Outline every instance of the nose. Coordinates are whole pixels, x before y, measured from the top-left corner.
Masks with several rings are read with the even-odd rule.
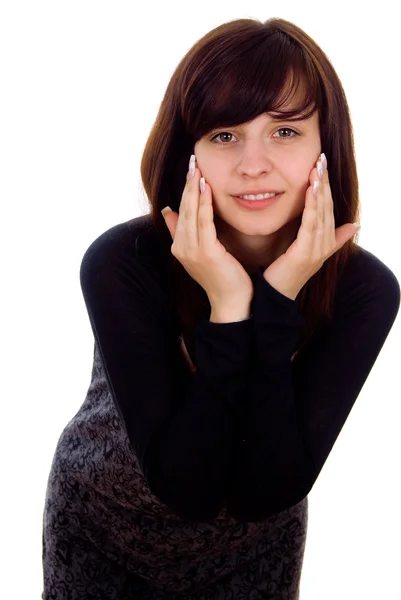
[[[238,171],[240,175],[246,175],[253,178],[257,177],[262,174],[271,172],[273,168],[273,164],[269,152],[264,144],[254,140],[255,141],[250,141],[245,145],[238,164]]]

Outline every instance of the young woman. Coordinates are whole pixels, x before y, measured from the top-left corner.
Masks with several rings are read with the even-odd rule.
[[[400,301],[400,286],[391,269],[355,242],[359,212],[358,183],[350,118],[344,90],[326,55],[306,33],[288,21],[276,18],[263,22],[242,18],[217,27],[193,45],[172,76],[142,157],[141,174],[150,205],[150,213],[110,228],[90,245],[81,262],[81,284],[95,340],[92,380],[82,407],[61,433],[49,476],[43,521],[44,600],[137,599],[152,600],[297,599],[307,530],[307,498],[381,350],[396,317]],[[172,210],[163,218],[161,211],[167,204]]]

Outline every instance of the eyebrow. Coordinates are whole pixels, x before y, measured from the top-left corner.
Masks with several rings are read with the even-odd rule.
[[[299,120],[297,121],[304,120],[308,120],[312,117],[310,117],[307,119],[304,117],[302,113],[291,117],[288,117],[284,114],[273,114],[266,112],[267,113],[262,113],[264,114],[271,117],[273,121],[288,120],[290,121],[295,120]],[[292,110],[299,110],[296,108]]]
[[[285,116],[286,115],[279,115],[275,116],[273,115],[269,115],[269,113],[262,113],[264,114],[271,117],[271,121],[272,123],[279,122],[295,122],[308,121],[312,118],[311,117],[307,119],[305,117],[298,115],[294,116],[290,118]],[[241,129],[245,127],[247,125],[242,123],[237,125],[231,126],[226,126],[228,127],[240,129]],[[212,129],[212,131],[223,128],[221,127],[216,127]]]

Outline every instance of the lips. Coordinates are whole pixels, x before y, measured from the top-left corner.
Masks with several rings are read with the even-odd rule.
[[[277,194],[267,199],[255,200],[248,200],[233,196],[234,201],[243,208],[251,210],[261,210],[276,202],[281,198],[283,194]]]
[[[237,197],[245,195],[249,195],[268,194],[266,193],[273,194],[271,193],[277,194],[282,193],[281,191],[277,190],[262,190],[256,191],[258,190],[255,190],[251,191],[244,191],[240,193],[232,195],[236,197]]]

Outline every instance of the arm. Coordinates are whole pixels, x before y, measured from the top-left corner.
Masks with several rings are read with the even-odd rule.
[[[400,301],[400,286],[393,273],[372,255],[367,253],[356,259],[354,266],[343,280],[333,322],[319,329],[291,364],[291,359],[303,322],[297,303],[276,290],[267,283],[259,271],[254,278],[255,292],[253,311],[256,361],[251,380],[248,401],[241,433],[241,440],[237,445],[232,479],[227,501],[227,511],[238,520],[259,521],[300,502],[312,488],[380,352],[398,312]]]
[[[98,345],[111,393],[122,423],[151,491],[180,517],[203,521],[211,520],[219,514],[226,494],[227,474],[237,436],[245,391],[252,334],[251,319],[235,322],[247,315],[245,307],[237,307],[237,315],[231,308],[229,314],[215,307],[216,320],[229,318],[230,322],[210,322],[206,319],[198,323],[195,338],[196,374],[190,376],[181,356],[178,341],[180,330],[162,279],[158,275],[160,263],[156,268],[149,263],[156,248],[145,248],[143,258],[131,233],[123,223],[103,234],[88,248],[82,261],[80,274],[82,290],[94,336]]]

